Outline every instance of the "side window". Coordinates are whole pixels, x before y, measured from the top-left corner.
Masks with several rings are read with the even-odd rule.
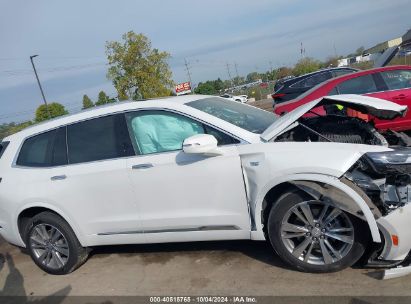
[[[316,86],[316,85],[325,81],[331,78],[332,76],[330,72],[323,72],[314,75],[305,79],[290,86],[290,87],[297,88],[310,88]]]
[[[380,73],[389,90],[395,90],[400,89],[411,88],[411,70],[391,70],[393,71],[388,71],[382,72]]]
[[[134,153],[123,114],[119,114],[97,118],[67,126],[68,159],[70,164],[110,159],[134,155]]]
[[[236,140],[225,134],[194,120],[179,114],[163,111],[142,111],[127,113],[126,116],[127,124],[130,131],[135,149],[138,153],[143,155],[147,154],[164,152],[181,150],[183,141],[189,137],[198,134],[210,134],[216,137],[219,145],[236,143]]]
[[[20,166],[33,167],[47,167],[65,165],[67,164],[66,132],[66,128],[63,127],[58,129],[43,133],[32,137],[25,140],[18,157],[16,164]]]
[[[219,146],[222,145],[236,144],[240,143],[240,141],[228,135],[213,128],[206,125],[204,125],[205,133],[208,134],[213,135],[217,140]]]
[[[378,91],[374,80],[372,76],[373,75],[366,75],[362,76],[350,79],[338,85],[338,90],[340,94],[363,94],[372,93]]]

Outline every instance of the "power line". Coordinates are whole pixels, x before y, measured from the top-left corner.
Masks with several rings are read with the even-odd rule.
[[[49,73],[65,71],[73,70],[77,70],[89,68],[98,66],[107,65],[107,63],[99,62],[100,63],[95,63],[79,65],[66,66],[52,67],[53,68],[38,69],[43,73]],[[15,70],[6,70],[0,71],[0,73],[4,73],[8,76],[20,76],[31,75],[32,71],[28,69],[19,69]]]
[[[191,84],[192,84],[192,80],[191,75],[189,63],[187,61],[185,57],[184,59],[185,65],[188,78],[188,79],[190,83]]]

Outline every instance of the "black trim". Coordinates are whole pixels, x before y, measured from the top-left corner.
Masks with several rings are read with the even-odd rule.
[[[0,148],[1,146],[0,153],[0,158],[1,158],[4,152],[9,144],[9,141],[3,141],[5,142],[0,142]]]
[[[235,230],[240,230],[239,227],[230,225],[217,225],[213,226],[212,225],[208,226],[202,226],[198,227],[182,228],[170,229],[148,230],[144,231],[144,230],[129,231],[119,232],[110,232],[98,233],[97,235],[101,236],[110,235],[122,235],[133,234],[154,233],[179,232],[184,232],[205,231],[214,231]]]

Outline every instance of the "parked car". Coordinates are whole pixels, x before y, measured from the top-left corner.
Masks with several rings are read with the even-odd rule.
[[[246,103],[248,99],[248,96],[246,95],[238,95],[238,96],[227,94],[223,94],[225,95],[221,95],[220,97],[234,101],[244,103]]]
[[[358,71],[359,70],[347,67],[342,67],[340,68],[330,68],[324,69],[311,73],[306,74],[298,77],[292,77],[284,78],[276,83],[274,87],[274,92],[272,95],[275,104],[279,104],[296,98],[305,92],[309,90],[320,83],[332,78],[351,73]]]
[[[289,112],[298,107],[311,101],[326,95],[351,94],[363,94],[367,96],[376,97],[394,102],[401,105],[411,106],[411,66],[389,66],[387,67],[377,68],[349,74],[331,79],[319,85],[297,98],[288,102],[275,105],[274,112],[280,115]],[[352,116],[359,116],[367,120],[373,120],[377,129],[386,130],[402,131],[411,129],[411,112],[408,112],[406,116],[391,120],[385,120],[362,115],[350,110],[348,114]],[[324,114],[325,109],[321,108],[314,111],[318,114]]]
[[[101,245],[245,239],[269,241],[282,259],[300,271],[327,272],[340,270],[353,264],[366,252],[370,252],[370,261],[382,265],[397,265],[403,261],[411,249],[410,223],[411,219],[410,182],[411,150],[405,147],[389,147],[387,141],[366,122],[350,117],[327,117],[303,118],[304,114],[317,106],[342,103],[382,118],[393,118],[403,115],[407,108],[389,101],[354,95],[325,97],[309,103],[282,117],[248,105],[217,97],[189,95],[166,99],[120,103],[88,110],[35,125],[4,139],[0,146],[0,233],[5,240],[18,246],[26,247],[34,262],[43,270],[52,274],[67,274],[83,263],[92,247]]]

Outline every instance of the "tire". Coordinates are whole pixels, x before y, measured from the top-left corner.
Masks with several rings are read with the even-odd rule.
[[[29,222],[26,227],[25,234],[25,243],[31,257],[36,265],[44,271],[50,274],[59,275],[67,274],[73,271],[85,262],[89,252],[87,248],[82,247],[70,226],[66,221],[59,216],[51,212],[43,212],[34,216]]]
[[[363,221],[327,203],[320,201],[311,200],[298,190],[282,195],[270,210],[267,228],[270,242],[274,249],[283,261],[300,271],[305,272],[320,273],[335,272],[351,266],[360,259],[364,253],[369,241],[369,235],[368,230]],[[312,215],[312,219],[307,219],[307,205]],[[295,212],[300,214],[302,220]]]

